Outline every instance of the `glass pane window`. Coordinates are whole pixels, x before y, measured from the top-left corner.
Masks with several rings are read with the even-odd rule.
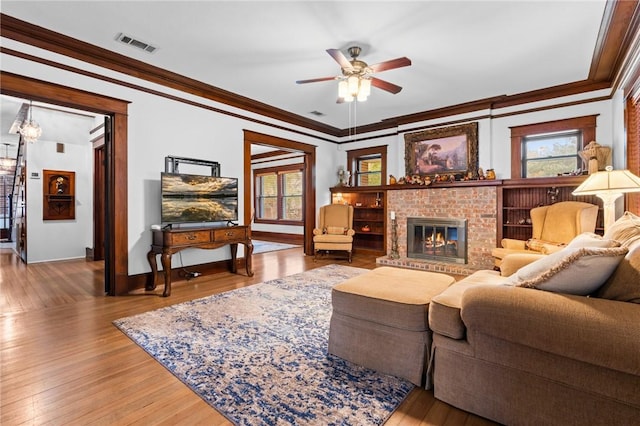
[[[523,138],[522,161],[522,171],[523,177],[549,177],[561,175],[565,173],[573,172],[580,167],[581,162],[578,151],[582,144],[582,133],[578,130],[556,134],[530,136]]]
[[[382,176],[381,172],[382,166],[382,161],[380,156],[374,156],[376,157],[362,158],[358,159],[356,176],[357,182],[357,186],[365,186],[382,185]]]
[[[284,166],[254,171],[255,183],[255,222],[267,222],[271,223],[280,222],[303,222],[303,178],[302,171],[299,166]]]

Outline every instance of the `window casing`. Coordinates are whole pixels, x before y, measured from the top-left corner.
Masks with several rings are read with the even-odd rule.
[[[356,186],[378,186],[386,184],[386,162],[387,146],[374,147],[347,151],[348,169],[352,177],[351,185]]]
[[[528,144],[525,144],[525,140],[529,140],[531,145],[534,147],[536,138],[540,141],[545,137],[549,137],[566,134],[573,132],[578,132],[582,137],[577,141],[576,150],[576,165],[572,167],[567,164],[568,169],[561,172],[569,172],[577,168],[584,168],[584,165],[577,152],[583,149],[583,145],[595,140],[596,119],[597,115],[587,116],[521,126],[511,127],[511,178],[536,177],[527,175],[525,166],[531,159],[525,150]]]
[[[303,223],[303,195],[304,186],[302,165],[290,165],[284,166],[254,170],[254,207],[256,223],[271,223],[299,225]]]

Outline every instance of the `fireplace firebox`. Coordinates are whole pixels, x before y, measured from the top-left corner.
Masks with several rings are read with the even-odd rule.
[[[412,258],[428,259],[456,263],[467,264],[467,219],[436,218],[416,217],[409,217],[407,220],[407,257]]]

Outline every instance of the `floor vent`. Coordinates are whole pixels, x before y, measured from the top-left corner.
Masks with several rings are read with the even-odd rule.
[[[120,42],[134,47],[140,49],[149,53],[154,53],[155,50],[157,50],[157,47],[137,39],[132,36],[120,33],[116,36],[116,40]]]

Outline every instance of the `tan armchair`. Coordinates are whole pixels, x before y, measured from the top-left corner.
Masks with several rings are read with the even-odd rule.
[[[348,260],[351,264],[352,258],[353,235],[356,233],[352,228],[353,220],[353,207],[349,205],[335,204],[331,204],[319,208],[319,221],[318,226],[313,232],[314,249],[316,259],[320,251],[346,251],[348,255]]]
[[[551,205],[538,207],[531,209],[530,214],[532,226],[532,238],[527,241],[518,240],[506,238],[501,241],[501,247],[492,250],[496,268],[499,268],[503,258],[508,254],[517,253],[528,253],[549,254],[559,250],[579,234],[586,232],[594,232],[598,213],[598,206],[593,204],[575,201],[563,201]]]

